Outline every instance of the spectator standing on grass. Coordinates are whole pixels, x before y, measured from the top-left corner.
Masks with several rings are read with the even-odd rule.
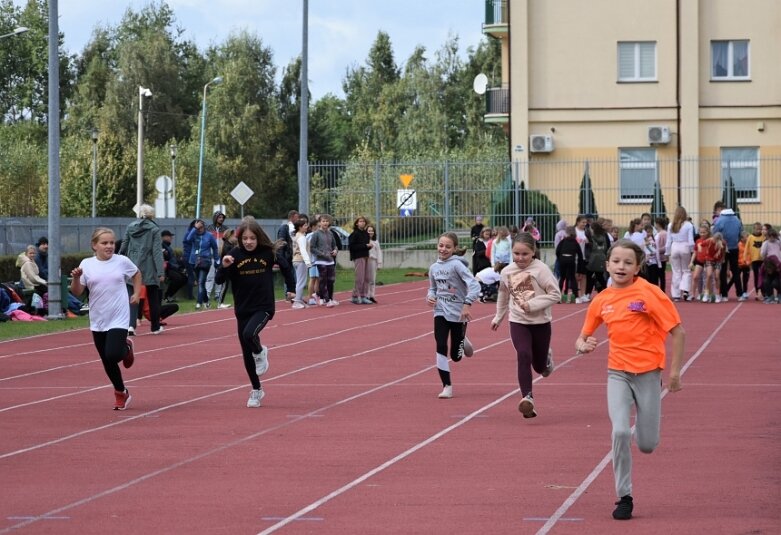
[[[289,210],[287,220],[278,227],[277,232],[276,239],[281,241],[281,246],[278,252],[277,256],[283,256],[288,263],[288,264],[292,266],[293,258],[293,237],[295,233],[294,223],[299,219],[299,212],[296,210]],[[295,293],[295,286],[291,287],[287,287],[286,290],[289,293]]]
[[[273,265],[278,264],[288,288],[295,287],[293,270],[286,258],[278,253],[279,241],[275,246],[253,217],[247,216],[241,222],[236,232],[238,244],[227,255],[223,256],[215,277],[215,283],[221,284],[229,280],[234,299],[234,308],[244,365],[252,386],[246,407],[255,408],[260,407],[264,394],[259,377],[266,373],[269,367],[268,348],[261,343],[259,334],[275,314],[275,303]],[[288,293],[287,298],[293,299],[293,295]]]
[[[150,306],[150,326],[152,334],[159,334],[162,330],[160,323],[160,306],[162,299],[160,286],[165,280],[161,232],[158,225],[154,220],[155,212],[151,205],[143,204],[138,208],[138,215],[139,219],[128,226],[119,253],[126,256],[140,269],[143,283],[145,285]]]
[[[115,390],[114,410],[126,410],[132,398],[124,384],[119,362],[126,368],[130,368],[134,362],[133,344],[128,338],[128,326],[130,322],[130,304],[138,304],[142,283],[142,275],[137,266],[127,257],[115,254],[115,236],[112,230],[105,228],[98,228],[92,233],[91,246],[96,255],[82,260],[79,266],[71,271],[72,280],[69,291],[74,295],[82,295],[85,289],[89,289],[90,301],[89,321],[94,343],[105,371]],[[132,281],[133,291],[129,298],[126,286],[126,278]]]
[[[364,216],[358,216],[354,222],[353,231],[350,235],[348,241],[349,245],[350,259],[354,264],[354,284],[351,300],[353,304],[373,304],[368,298],[368,260],[370,251],[372,247],[371,241],[368,233],[366,230],[367,222]]]
[[[479,298],[480,286],[463,260],[465,249],[459,248],[457,234],[450,232],[440,235],[437,246],[438,260],[429,267],[429,288],[427,294],[427,303],[434,308],[434,335],[436,347],[436,365],[443,389],[437,398],[448,399],[453,398],[453,393],[448,355],[448,338],[450,342],[450,357],[453,362],[459,362],[463,356],[471,357],[474,349],[466,336],[467,322],[471,320],[471,304]]]
[[[206,231],[206,226],[203,220],[199,219],[194,222],[193,228],[189,231],[185,241],[189,243],[190,254],[186,261],[192,266],[194,274],[198,287],[195,309],[200,309],[204,305],[207,309],[211,307],[206,287],[206,282],[209,271],[213,265],[219,266],[220,259],[219,252],[216,240],[212,234]]]
[[[225,215],[222,211],[215,211],[212,219],[212,223],[206,227],[207,232],[211,233],[216,240],[218,251],[221,251],[223,247],[223,237],[227,227],[224,225]],[[214,278],[216,270],[216,264],[210,267],[206,280],[206,288],[207,302],[213,294],[215,301],[219,301],[219,297],[222,293],[222,289],[219,285],[215,285]]]
[[[38,239],[36,245],[36,255],[34,260],[38,268],[39,274],[42,279],[48,281],[48,251],[49,245],[48,240],[44,235]]]
[[[608,345],[607,405],[612,427],[612,456],[617,503],[612,515],[615,520],[630,520],[633,510],[632,462],[631,443],[633,435],[641,452],[650,453],[658,446],[660,433],[662,371],[665,365],[665,340],[669,332],[672,338],[672,355],[670,366],[668,390],[672,392],[681,390],[681,368],[684,351],[685,334],[677,309],[662,291],[638,276],[644,261],[642,249],[630,240],[621,240],[612,246],[608,255],[608,271],[612,280],[612,286],[596,296],[587,311],[581,333],[575,343],[576,351],[583,353],[593,352],[599,342],[593,335],[602,322],[607,326]],[[634,433],[632,429],[631,413],[634,406],[636,414]]]
[[[688,214],[683,206],[678,206],[675,211],[673,219],[667,230],[666,250],[670,256],[670,261],[672,268],[671,294],[674,301],[688,298],[692,282],[691,272],[689,267],[694,247],[694,227],[688,219]]]
[[[328,214],[320,214],[319,227],[317,231],[313,232],[310,242],[310,252],[313,258],[313,262],[318,269],[319,285],[318,293],[320,304],[330,308],[339,305],[339,302],[334,299],[334,286],[336,274],[335,267],[335,261],[338,251],[336,243],[330,228],[332,217]]]
[[[187,239],[191,230],[192,230],[198,220],[192,220],[189,224],[182,243],[182,262],[184,265],[187,277],[186,290],[186,296],[188,300],[194,300],[193,289],[196,283],[196,280],[194,272],[194,267],[189,261],[192,250],[192,242]]]
[[[743,231],[742,224],[735,213],[731,208],[724,208],[721,211],[717,220],[712,229],[712,233],[720,233],[723,237],[727,245],[727,249],[720,274],[720,286],[722,301],[728,301],[728,294],[730,286],[734,285],[736,294],[738,301],[746,301],[747,295],[744,291],[738,267],[738,245],[741,233]],[[728,269],[732,278],[728,279],[727,269]]]
[[[163,257],[167,282],[167,286],[164,293],[163,298],[166,303],[171,303],[175,301],[176,294],[187,282],[187,277],[186,272],[176,255],[172,245],[172,242],[174,234],[168,230],[162,230],[161,235],[163,253]]]
[[[525,418],[537,417],[532,389],[532,369],[546,378],[554,371],[554,362],[550,346],[551,336],[552,306],[561,300],[561,293],[555,277],[547,265],[535,257],[537,250],[537,240],[529,233],[521,232],[513,239],[512,256],[513,262],[502,271],[495,316],[491,323],[491,329],[496,331],[509,310],[509,327],[511,340],[516,353],[517,367],[517,377],[522,398],[517,408]]]
[[[295,271],[296,289],[294,301],[292,305],[292,309],[302,309],[307,307],[306,299],[305,291],[307,286],[307,274],[309,269],[313,266],[311,257],[309,253],[307,238],[307,233],[309,229],[309,223],[307,219],[299,218],[294,224],[294,228],[295,234],[293,238],[293,267]]]
[[[374,225],[368,225],[367,230],[372,246],[369,251],[368,270],[367,274],[368,282],[368,297],[369,301],[375,304],[377,303],[376,296],[376,285],[377,271],[382,268],[383,260],[382,250],[378,241]]]
[[[223,233],[222,245],[220,253],[220,260],[234,248],[238,245],[238,241],[235,235],[235,231],[232,229],[228,229]],[[218,303],[218,309],[223,309],[230,308],[231,304],[224,302],[229,289],[229,281],[227,281],[220,286],[220,292],[217,299]]]

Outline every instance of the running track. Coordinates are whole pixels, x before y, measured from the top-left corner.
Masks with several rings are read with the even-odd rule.
[[[291,310],[283,303],[262,337],[271,350],[262,409],[245,408],[249,386],[241,363],[232,310],[175,315],[162,336],[149,336],[146,322],[136,338],[136,365],[124,374],[134,402],[126,412],[112,412],[113,396],[87,330],[0,343],[0,533],[40,533],[411,534],[520,534],[701,533],[760,534],[780,533],[781,415],[781,307],[756,303],[678,304],[687,334],[684,391],[663,397],[662,442],[650,457],[634,450],[635,517],[627,523],[611,519],[614,498],[609,425],[605,405],[606,343],[589,356],[574,355],[573,346],[586,306],[555,305],[553,347],[558,369],[550,378],[534,382],[539,418],[525,421],[516,410],[518,395],[513,354],[505,323],[496,334],[488,329],[495,306],[476,303],[469,334],[477,350],[475,356],[453,365],[454,399],[437,400],[440,385],[434,366],[431,309],[424,304],[425,282],[380,287],[378,306],[357,306],[346,302],[334,309]]]

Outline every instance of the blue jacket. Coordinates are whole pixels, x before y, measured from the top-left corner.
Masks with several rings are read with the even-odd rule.
[[[188,233],[184,242],[189,242],[191,249],[190,254],[186,261],[191,265],[198,267],[199,259],[203,267],[207,267],[213,264],[215,267],[219,267],[220,257],[217,242],[214,236],[209,232],[205,230],[199,234],[194,226]]]
[[[742,229],[742,224],[732,209],[723,209],[719,215],[718,219],[713,227],[713,233],[717,232],[721,233],[727,245],[728,251],[737,251]]]

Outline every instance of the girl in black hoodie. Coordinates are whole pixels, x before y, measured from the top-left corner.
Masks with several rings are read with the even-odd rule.
[[[221,264],[215,276],[215,282],[220,285],[229,279],[234,298],[234,308],[237,321],[239,341],[242,349],[243,359],[252,387],[247,407],[260,407],[261,401],[265,394],[258,378],[268,370],[268,348],[260,343],[259,333],[273,317],[275,312],[275,303],[273,273],[273,264],[278,264],[284,277],[287,289],[295,287],[292,268],[283,255],[275,254],[281,243],[274,244],[252,216],[248,216],[243,219],[236,232],[238,245],[222,258]],[[288,293],[287,297],[292,299],[295,295]]]

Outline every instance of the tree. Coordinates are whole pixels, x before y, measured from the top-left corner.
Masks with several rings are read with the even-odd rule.
[[[592,214],[596,217],[598,213],[597,209],[590,176],[589,164],[586,160],[584,174],[579,189],[579,212],[582,214]]]
[[[736,215],[740,217],[738,198],[736,190],[732,176],[728,168],[728,173],[723,185],[722,199],[721,199],[725,207],[733,209]]]
[[[658,180],[656,180],[654,186],[654,191],[652,203],[649,211],[653,218],[654,219],[661,217],[665,217],[667,212],[665,204],[662,190]]]

